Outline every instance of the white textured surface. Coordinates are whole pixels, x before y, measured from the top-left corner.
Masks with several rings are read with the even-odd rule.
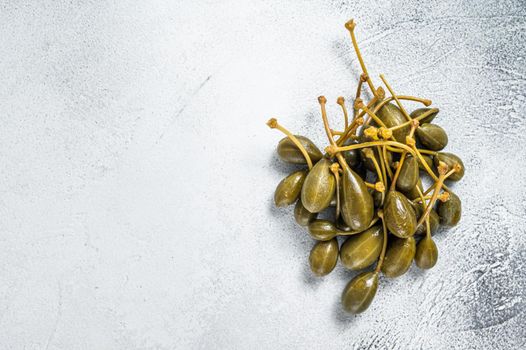
[[[140,1],[3,1],[0,7],[0,119],[0,209],[0,349],[298,349],[388,348],[393,349],[517,349],[525,346],[526,178],[525,174],[526,6],[523,1],[438,1],[348,2],[319,0],[311,2],[249,1]],[[465,179],[455,187],[465,206],[460,226],[437,235],[440,257],[436,268],[425,273],[414,269],[398,280],[382,279],[378,294],[368,313],[355,317],[340,312],[340,292],[352,275],[341,268],[320,281],[310,277],[306,261],[312,243],[306,232],[294,225],[291,209],[275,210],[270,202],[276,183],[294,167],[280,164],[273,152],[280,135],[263,124],[271,116],[277,116],[286,127],[324,143],[316,96],[324,93],[332,103],[338,95],[353,96],[359,71],[343,23],[353,16],[358,22],[357,34],[372,77],[383,71],[398,92],[431,98],[442,111],[437,120],[450,134],[449,150],[463,157],[467,170]],[[334,125],[338,117],[334,103],[329,109]]]

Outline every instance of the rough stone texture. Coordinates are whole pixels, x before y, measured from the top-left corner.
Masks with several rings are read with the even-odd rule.
[[[0,348],[5,349],[352,349],[517,349],[525,347],[526,189],[525,165],[526,11],[525,1],[317,1],[309,2],[257,1],[149,1],[4,1],[0,7],[0,77],[0,162],[1,166],[0,275]],[[436,268],[425,273],[413,267],[408,274],[396,280],[381,279],[378,296],[366,314],[354,317],[340,312],[339,295],[352,274],[340,267],[323,279],[312,278],[306,263],[312,240],[293,223],[292,208],[273,209],[272,193],[279,180],[294,168],[278,161],[273,150],[281,135],[263,125],[273,115],[293,131],[312,137],[320,146],[324,143],[316,96],[327,95],[333,126],[341,121],[336,96],[353,96],[359,71],[343,22],[353,17],[358,21],[357,34],[372,77],[383,71],[398,92],[428,97],[442,110],[437,120],[449,132],[449,150],[461,155],[467,168],[465,179],[454,186],[464,203],[464,216],[458,227],[436,234],[440,258]]]

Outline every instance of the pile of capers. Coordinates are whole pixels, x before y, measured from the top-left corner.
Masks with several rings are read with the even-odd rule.
[[[281,207],[295,204],[294,215],[297,224],[308,228],[309,235],[316,241],[310,253],[309,262],[312,273],[318,276],[327,275],[334,269],[339,259],[345,268],[356,271],[363,270],[346,285],[341,298],[343,308],[350,313],[360,313],[368,308],[376,294],[380,272],[388,278],[398,277],[407,272],[414,260],[418,268],[429,269],[437,264],[438,250],[432,237],[440,225],[453,226],[459,222],[461,215],[461,200],[445,183],[459,181],[464,176],[464,165],[458,156],[442,151],[448,143],[446,131],[433,122],[439,111],[437,108],[430,108],[431,100],[416,97],[396,94],[382,74],[380,77],[391,96],[387,97],[383,87],[376,88],[369,76],[358,47],[354,32],[355,24],[352,19],[344,26],[349,30],[354,48],[362,70],[350,119],[343,96],[336,99],[343,112],[344,126],[342,131],[332,130],[328,122],[325,96],[318,97],[325,131],[329,144],[324,153],[307,137],[292,134],[273,118],[268,121],[268,126],[281,131],[287,136],[278,142],[277,153],[283,161],[308,167],[292,173],[282,180],[276,188],[274,199],[276,206]],[[418,102],[425,106],[408,113],[402,104],[402,100]],[[366,104],[361,97],[365,82],[373,96]],[[320,213],[332,220],[318,219]],[[346,239],[340,244],[338,237]],[[426,190],[423,184],[431,184]]]

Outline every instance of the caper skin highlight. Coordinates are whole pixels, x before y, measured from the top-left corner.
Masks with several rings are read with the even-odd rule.
[[[403,275],[410,267],[414,258],[416,250],[416,243],[414,237],[404,238],[391,237],[389,239],[389,243],[381,270],[384,275],[389,278],[394,278]]]
[[[302,204],[300,199],[298,199],[294,209],[294,216],[297,223],[301,226],[308,226],[310,222],[311,222],[316,219],[317,215],[317,213],[312,213],[307,210]]]
[[[341,300],[344,310],[353,314],[358,314],[366,310],[372,302],[376,293],[378,285],[378,273],[374,272],[364,272],[354,277],[346,286],[342,294]]]
[[[320,241],[327,241],[333,238],[341,232],[333,223],[327,220],[314,220],[308,225],[308,229],[309,233],[313,239]]]
[[[343,169],[341,191],[341,214],[346,224],[350,226],[354,230],[358,231],[365,230],[371,222],[374,212],[374,204],[372,196],[369,192],[362,178],[348,167]]]
[[[307,210],[313,213],[317,213],[327,208],[330,204],[336,189],[336,184],[334,176],[330,170],[332,162],[324,158],[318,161],[306,176],[301,192],[301,199],[302,203]]]
[[[446,147],[448,142],[448,138],[446,133],[443,128],[437,125],[433,124],[426,123],[418,127],[416,131],[417,136],[423,146],[430,150],[437,151],[441,150]]]
[[[390,191],[387,196],[384,208],[384,216],[387,227],[390,232],[396,236],[402,238],[406,238],[411,236],[415,233],[417,221],[415,212],[409,200],[401,193],[397,191]]]
[[[369,266],[378,260],[382,249],[383,239],[383,231],[381,225],[376,225],[359,234],[347,238],[340,250],[340,259],[345,267],[352,270],[360,270]]]
[[[324,276],[328,274],[333,270],[336,265],[338,257],[338,242],[336,238],[334,238],[328,241],[321,241],[316,243],[313,247],[310,253],[309,260],[311,271],[317,276]]]
[[[418,267],[422,269],[429,269],[434,267],[438,259],[438,251],[437,247],[435,243],[431,238],[426,236],[418,244],[416,250],[415,258],[415,262]]]
[[[307,162],[301,151],[297,147],[288,137],[284,137],[278,144],[277,148],[277,152],[280,158],[284,161],[289,163],[298,164],[307,164]],[[320,160],[324,156],[321,152],[317,147],[311,140],[306,137],[298,135],[295,135],[298,140],[306,150],[312,161],[314,163]]]
[[[459,197],[454,193],[450,192],[449,199],[445,202],[439,202],[438,207],[438,214],[440,218],[440,223],[446,226],[454,226],[460,221],[462,209],[461,208],[461,201]]]
[[[464,165],[461,159],[457,156],[451,153],[443,152],[438,152],[434,157],[434,163],[437,168],[440,162],[445,162],[450,170],[457,164],[461,165],[460,171],[453,173],[447,180],[458,181],[464,176]]]
[[[397,189],[403,192],[407,192],[413,190],[418,183],[419,179],[419,172],[418,163],[416,159],[410,156],[407,156],[402,165],[396,185]]]
[[[275,191],[274,198],[275,205],[278,207],[281,207],[289,205],[295,202],[298,198],[301,193],[302,186],[307,174],[307,171],[303,170],[301,171],[297,171],[284,178],[278,185]]]

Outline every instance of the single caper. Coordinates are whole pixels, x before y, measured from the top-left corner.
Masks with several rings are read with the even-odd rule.
[[[391,103],[386,103],[376,114],[381,121],[389,128],[397,126],[406,122],[407,121],[400,109],[395,105]],[[410,128],[409,124],[403,127],[393,131],[393,136],[396,140],[401,142],[405,142],[406,136],[409,134]]]
[[[361,160],[360,153],[358,149],[352,149],[354,150],[350,150],[342,152],[341,153],[349,166],[353,168],[357,167],[361,162]],[[344,143],[344,146],[352,145],[357,143],[357,141],[353,140],[349,140]]]
[[[326,241],[330,240],[339,234],[343,232],[336,227],[333,223],[327,220],[322,220],[318,219],[313,221],[308,225],[308,229],[309,233],[313,239],[320,241]]]
[[[416,186],[412,187],[410,190],[406,191],[402,191],[402,192],[408,199],[413,200],[420,197],[420,193],[421,192],[422,193],[424,192],[422,182],[420,177],[418,177],[418,180]],[[419,188],[420,190],[420,191],[419,193],[418,190]]]
[[[464,165],[461,159],[457,156],[451,153],[442,152],[438,152],[434,157],[434,163],[437,168],[440,162],[444,162],[448,165],[449,169],[453,169],[456,164],[460,164],[460,170],[454,173],[447,178],[450,180],[457,181],[461,179],[464,175]]]
[[[360,149],[360,155],[365,168],[373,172],[376,172],[376,169],[373,160],[367,157],[366,156],[366,152],[364,148]],[[394,161],[392,152],[386,151],[386,156],[388,165],[393,168],[393,165]],[[373,151],[374,157],[377,162],[378,165],[381,166],[381,161],[379,157],[378,152],[376,148],[374,148]]]
[[[309,212],[303,205],[301,202],[301,198],[297,200],[294,210],[294,216],[297,223],[301,226],[308,226],[310,222],[311,222],[316,219],[316,218],[318,214]]]
[[[341,214],[344,220],[352,229],[357,231],[366,229],[371,222],[374,212],[374,208],[373,199],[361,177],[348,167],[343,168],[341,188]]]
[[[283,161],[296,164],[308,164],[303,154],[293,142],[288,137],[284,137],[286,138],[281,139],[277,147],[277,152],[279,156]],[[324,156],[321,152],[317,147],[311,140],[306,137],[298,135],[295,135],[298,140],[307,152],[313,163],[315,163],[320,160]]]
[[[386,277],[393,278],[403,275],[410,267],[415,255],[416,249],[416,243],[414,237],[404,238],[400,238],[391,236],[389,239],[389,243],[381,269],[381,270]]]
[[[419,108],[410,113],[410,117],[414,119],[420,116],[424,113],[432,109],[430,108]],[[440,110],[436,109],[436,112],[432,113],[426,117],[420,120],[419,119],[420,124],[429,123],[435,118],[439,111]]]
[[[416,217],[415,212],[409,200],[401,193],[397,191],[389,191],[384,207],[384,216],[387,227],[391,233],[398,237],[403,238],[410,237],[415,233],[416,227]]]
[[[417,244],[416,251],[414,259],[417,266],[422,269],[429,269],[435,266],[438,258],[438,251],[437,247],[435,243],[431,237],[426,236]]]
[[[442,150],[446,146],[448,142],[448,138],[446,133],[444,129],[439,126],[435,124],[426,123],[419,126],[416,131],[417,136],[421,144],[425,147],[431,150],[436,151]]]
[[[336,187],[334,175],[332,173],[330,169],[332,162],[325,158],[323,158],[317,162],[307,175],[304,182],[301,193],[301,199],[302,203],[307,210],[313,213],[317,213],[328,207],[334,195]]]
[[[340,258],[344,266],[352,270],[360,270],[369,266],[379,259],[383,242],[383,232],[382,225],[376,225],[359,234],[347,238],[340,250]]]
[[[400,170],[399,176],[397,180],[396,185],[397,189],[403,192],[409,191],[415,188],[418,183],[419,179],[419,175],[418,162],[411,156],[405,157],[405,159]]]
[[[278,185],[275,191],[274,197],[274,201],[276,206],[281,207],[289,205],[293,203],[297,200],[301,193],[302,186],[307,174],[307,170],[300,170],[292,173],[283,179]]]
[[[376,293],[378,285],[378,273],[373,271],[374,272],[364,272],[354,277],[346,286],[342,294],[341,300],[344,310],[351,313],[356,314],[363,312],[369,307]]]
[[[455,226],[459,221],[461,217],[461,200],[457,195],[450,191],[449,195],[449,199],[445,202],[439,202],[438,207],[438,214],[440,218],[440,223],[447,226]]]
[[[310,253],[309,258],[309,262],[311,270],[316,276],[324,276],[328,274],[333,270],[336,265],[338,257],[339,248],[337,239],[334,238],[328,241],[318,241],[313,247]]]
[[[429,214],[430,228],[431,234],[433,235],[439,227],[440,221],[439,215],[437,213],[434,209],[432,209]],[[425,222],[423,223],[417,227],[415,234],[419,234],[421,235],[426,234],[426,226]],[[418,203],[412,208],[420,208],[414,211],[417,213],[416,218],[417,216],[418,220],[423,213],[423,209],[420,203]]]

